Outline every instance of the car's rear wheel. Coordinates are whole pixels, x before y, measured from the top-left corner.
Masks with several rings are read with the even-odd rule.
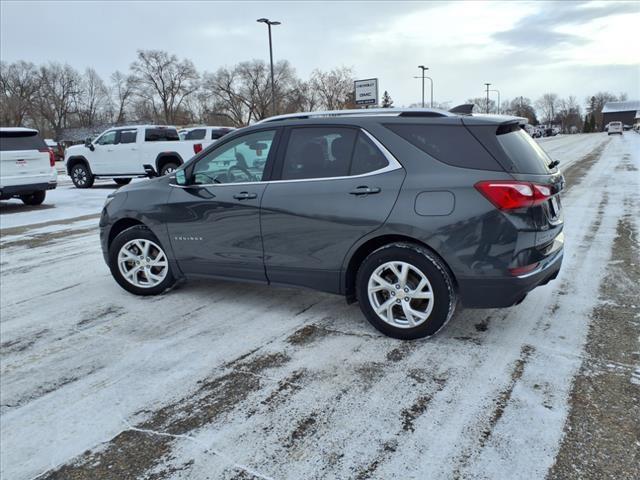
[[[356,280],[357,297],[362,311],[368,320],[376,329],[389,336],[400,339],[415,339],[435,335],[451,318],[455,310],[457,300],[453,281],[447,268],[438,257],[425,248],[418,245],[403,243],[397,243],[385,246],[371,253],[360,266]]]
[[[122,186],[129,184],[131,182],[131,178],[114,178],[114,181],[117,185]]]
[[[37,191],[33,193],[28,195],[24,195],[20,196],[20,198],[24,204],[29,205],[41,205],[44,201],[47,193],[43,190],[41,191]]]
[[[176,171],[176,170],[179,166],[179,164],[174,162],[168,162],[161,167],[160,172],[160,176],[164,176],[172,173]]]
[[[73,166],[71,170],[71,178],[74,185],[78,188],[90,188],[94,183],[94,177],[89,169],[84,163],[80,163]]]
[[[175,283],[175,278],[172,273],[167,254],[157,238],[149,229],[140,225],[129,228],[120,233],[113,241],[109,249],[109,267],[114,278],[123,289],[138,295],[155,295],[163,292]]]

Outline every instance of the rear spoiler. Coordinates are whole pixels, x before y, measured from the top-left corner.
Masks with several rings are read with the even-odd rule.
[[[473,109],[475,105],[473,104],[461,104],[450,109],[449,112],[451,113],[463,115],[471,115]]]

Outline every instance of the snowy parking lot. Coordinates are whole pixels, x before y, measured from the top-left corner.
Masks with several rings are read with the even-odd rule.
[[[117,186],[104,180],[89,190],[76,190],[64,175],[41,207],[28,207],[17,201],[0,202],[1,334],[0,357],[1,477],[8,479],[328,479],[390,479],[465,478],[492,479],[637,478],[640,450],[640,135],[630,132],[620,137],[597,133],[550,137],[538,141],[564,171],[568,185],[563,197],[566,242],[564,263],[558,279],[532,292],[521,305],[503,310],[462,310],[436,338],[405,343],[382,336],[366,322],[357,305],[347,305],[343,298],[310,291],[217,281],[190,281],[159,297],[136,297],[122,290],[111,277],[100,250],[97,224],[104,197]]]

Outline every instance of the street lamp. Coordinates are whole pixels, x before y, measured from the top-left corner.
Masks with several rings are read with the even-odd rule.
[[[275,107],[275,95],[274,72],[272,44],[271,26],[279,25],[282,23],[278,21],[271,21],[266,18],[261,18],[256,21],[260,23],[265,23],[268,27],[269,42],[270,62],[271,79],[272,99],[272,114],[274,115],[276,114]]]
[[[428,70],[429,68],[422,65],[417,66],[422,70],[422,74],[421,77],[413,77],[416,78],[421,78],[422,80],[422,105],[423,109],[425,107],[424,90],[424,82],[425,78],[430,80],[431,92],[430,106],[433,108],[433,81],[431,77],[425,76],[425,70]]]
[[[490,87],[491,83],[485,83],[486,87],[486,112],[488,115],[489,111],[489,85]]]
[[[498,95],[498,100],[497,113],[500,114],[501,103],[500,98],[500,91],[496,89],[492,89],[491,92],[496,92]]]

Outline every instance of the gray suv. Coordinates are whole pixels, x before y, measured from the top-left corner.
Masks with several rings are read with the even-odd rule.
[[[529,291],[557,277],[563,254],[563,224],[560,196],[565,181],[557,166],[519,126],[517,118],[463,115],[439,110],[366,110],[305,113],[273,117],[229,134],[188,161],[173,174],[120,188],[107,199],[100,222],[103,253],[115,280],[127,291],[140,295],[160,294],[181,278],[203,276],[310,288],[345,296],[348,302],[358,301],[365,316],[374,327],[393,338],[411,339],[433,335],[451,319],[458,304],[472,308],[505,307],[520,303]]]

